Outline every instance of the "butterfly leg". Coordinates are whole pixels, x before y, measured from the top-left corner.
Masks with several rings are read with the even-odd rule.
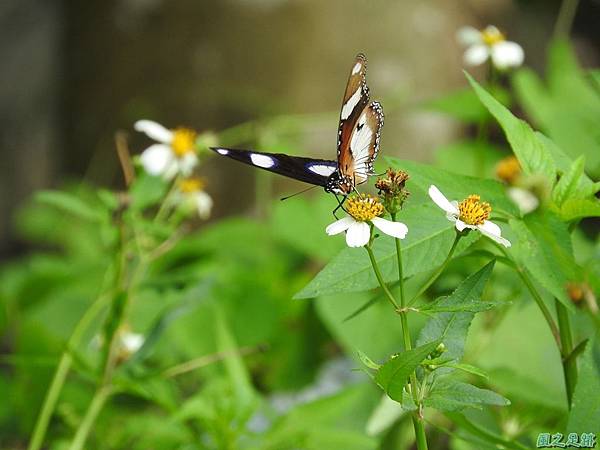
[[[338,203],[337,207],[333,210],[333,214],[336,220],[338,218],[336,214],[336,213],[340,208],[345,211],[343,205],[347,197],[345,194],[342,199],[342,200],[339,199],[338,194],[335,194],[336,199]]]

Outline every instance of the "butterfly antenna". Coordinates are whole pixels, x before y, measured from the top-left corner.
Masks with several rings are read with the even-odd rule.
[[[318,186],[316,185],[314,185],[310,187],[295,193],[285,197],[283,197],[279,200],[283,201],[296,196],[304,193]]]

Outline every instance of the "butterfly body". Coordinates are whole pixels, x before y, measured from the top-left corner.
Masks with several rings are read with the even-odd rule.
[[[279,153],[269,153],[220,147],[210,148],[217,153],[250,165],[311,184],[323,187],[326,192],[346,196],[356,190],[357,186],[367,181],[369,176],[374,174],[373,163],[378,154],[381,131],[384,119],[383,110],[379,102],[369,102],[369,90],[366,83],[366,57],[362,54],[358,54],[352,67],[344,95],[340,116],[337,144],[337,161],[307,158],[287,155]]]

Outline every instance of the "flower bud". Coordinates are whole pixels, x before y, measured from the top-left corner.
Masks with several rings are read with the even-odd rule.
[[[386,176],[383,178],[379,178],[375,184],[375,187],[379,190],[379,194],[382,198],[382,202],[386,210],[391,214],[397,213],[402,207],[409,194],[405,187],[405,183],[409,179],[409,175],[405,172],[400,170],[396,171],[390,168],[386,172]]]

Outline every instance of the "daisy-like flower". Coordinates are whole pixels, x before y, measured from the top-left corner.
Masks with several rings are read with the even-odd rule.
[[[195,143],[197,136],[196,131],[186,128],[177,128],[173,130],[169,130],[156,122],[148,120],[139,120],[134,125],[135,130],[145,133],[149,137],[157,142],[149,147],[141,154],[140,159],[142,165],[147,173],[154,176],[161,176],[167,179],[171,179],[178,174],[186,176],[190,174],[198,162],[198,157],[196,153]]]
[[[467,26],[460,29],[457,34],[457,39],[466,49],[463,57],[465,64],[472,66],[481,65],[490,58],[494,66],[500,70],[505,70],[509,68],[519,67],[524,62],[524,52],[522,47],[518,44],[511,41],[507,41],[504,35],[497,27],[489,25],[484,30],[478,30],[473,27]]]
[[[209,194],[204,191],[205,183],[200,177],[190,177],[180,181],[178,186],[180,195],[179,201],[196,210],[201,219],[207,219],[210,215],[213,204],[213,201]]]
[[[346,199],[345,208],[349,215],[329,225],[326,229],[327,235],[335,235],[346,231],[346,242],[349,247],[361,247],[368,244],[371,236],[371,224],[387,235],[400,239],[404,239],[408,231],[407,226],[400,222],[395,222],[384,219],[380,217],[384,212],[384,207],[377,197],[367,196],[356,196]]]
[[[457,230],[461,232],[466,229],[477,229],[484,235],[506,247],[510,247],[511,243],[506,239],[501,236],[501,230],[499,226],[488,220],[491,212],[491,206],[485,202],[481,202],[479,195],[471,195],[461,202],[453,201],[449,201],[439,190],[436,186],[431,185],[428,191],[429,195],[436,205],[446,212],[448,220],[454,222]]]
[[[496,176],[508,185],[507,192],[509,197],[518,207],[522,214],[527,214],[538,208],[540,202],[538,198],[531,189],[527,189],[523,187],[522,170],[519,162],[516,157],[511,155],[499,161],[496,167]]]

